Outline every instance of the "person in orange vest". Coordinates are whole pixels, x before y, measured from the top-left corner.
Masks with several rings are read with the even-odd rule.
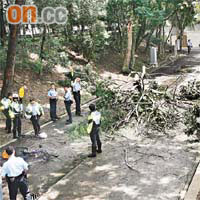
[[[21,101],[18,101],[22,104],[23,103],[23,99],[25,95],[25,90],[27,90],[27,88],[25,84],[19,89],[19,100]]]

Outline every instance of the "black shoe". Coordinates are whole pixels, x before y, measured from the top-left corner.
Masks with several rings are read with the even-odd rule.
[[[92,146],[92,153],[87,156],[90,158],[96,157],[96,146]]]
[[[98,145],[98,148],[96,152],[98,153],[102,153],[102,146],[101,141]]]
[[[27,135],[23,134],[19,136],[22,138],[25,138],[26,136]]]
[[[13,136],[13,139],[18,139],[20,137],[16,136]]]
[[[6,132],[8,133],[6,134],[11,134],[13,132],[10,130]]]
[[[88,157],[91,158],[96,157],[96,154],[89,154]]]
[[[76,113],[76,116],[81,116],[79,117],[84,116],[82,114],[78,113]]]
[[[8,130],[7,126],[6,128],[5,126],[5,130]]]
[[[72,122],[71,121],[67,121],[66,124],[67,125],[72,124]]]
[[[61,118],[57,116],[56,119],[61,119]]]

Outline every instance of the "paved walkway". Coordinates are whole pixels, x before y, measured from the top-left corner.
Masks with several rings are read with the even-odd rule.
[[[182,192],[193,174],[197,163],[196,160],[197,153],[190,151],[191,146],[187,145],[187,141],[181,140],[184,136],[180,135],[180,138],[166,138],[166,136],[160,137],[155,140],[148,138],[138,137],[128,138],[120,137],[116,140],[108,142],[103,148],[104,152],[95,159],[87,159],[69,174],[62,178],[59,182],[49,189],[47,193],[42,196],[39,200],[121,200],[176,200],[180,197]],[[134,132],[133,129],[123,129],[120,134],[130,135],[134,136]],[[192,148],[197,149],[197,145],[192,145]],[[127,166],[125,160],[127,160],[128,165]]]

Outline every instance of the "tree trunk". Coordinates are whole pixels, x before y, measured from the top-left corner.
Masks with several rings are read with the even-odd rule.
[[[7,58],[6,67],[4,71],[4,76],[3,85],[1,93],[1,97],[3,97],[7,95],[8,93],[12,91],[14,76],[14,72],[16,61],[16,48],[18,35],[19,31],[18,32],[19,26],[20,25],[12,25],[14,24],[10,25],[10,32],[8,46],[7,54]],[[15,3],[15,4],[22,5],[24,4],[24,0],[16,0]]]
[[[3,6],[3,0],[1,0],[0,3],[0,37],[1,45],[4,46],[4,44],[6,36],[6,32],[4,19]]]
[[[46,38],[46,26],[44,25],[43,33],[41,45],[40,55],[40,59],[43,60],[44,58],[44,54],[43,56],[44,52],[44,46]]]
[[[136,51],[136,36],[137,38],[136,33],[136,25],[132,31],[132,45],[131,56],[131,60],[130,69],[133,70],[135,65],[136,59],[135,55]]]
[[[158,57],[160,55],[161,51],[161,46],[162,40],[161,42],[162,38],[161,39],[162,31],[162,25],[159,25],[157,37],[158,39],[159,37],[160,41],[158,45]]]
[[[148,38],[146,44],[145,52],[146,54],[148,50],[149,50],[151,38],[155,30],[154,28],[153,31],[152,29],[148,36]]]
[[[132,23],[133,22],[129,21],[127,29],[128,41],[127,45],[127,49],[125,57],[124,64],[122,70],[122,72],[127,73],[131,72],[130,71],[131,60],[132,46],[132,38],[133,40],[132,33]]]
[[[182,51],[182,48],[183,36],[184,31],[182,27],[180,30],[180,51]]]
[[[174,27],[173,23],[170,29],[169,33],[165,41],[164,45],[164,49],[166,49],[166,46],[169,39],[171,35],[172,31]],[[170,44],[171,44],[171,43],[170,42]]]
[[[164,56],[165,54],[165,24],[163,24],[162,27],[162,35],[161,48],[161,55]]]
[[[14,72],[16,60],[16,50],[17,40],[19,31],[19,25],[12,25],[11,23],[10,28],[10,32],[8,46],[7,54],[7,58],[6,67],[4,71],[4,76],[3,85],[1,93],[1,97],[5,96],[9,93],[8,92],[12,91],[14,76]],[[22,5],[24,4],[24,0],[16,0],[15,3],[15,4]]]

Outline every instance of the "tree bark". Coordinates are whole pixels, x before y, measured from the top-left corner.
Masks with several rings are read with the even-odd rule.
[[[129,21],[127,29],[127,34],[128,38],[127,49],[124,62],[123,69],[122,67],[122,72],[127,73],[131,72],[130,71],[131,58],[132,48],[133,37],[132,36],[132,23],[133,22]]]
[[[43,56],[44,52],[44,46],[46,39],[46,26],[44,25],[43,33],[41,45],[40,55],[40,59],[43,60],[44,58],[44,54]]]
[[[180,30],[180,51],[182,51],[182,48],[183,36],[184,31],[182,27]]]
[[[3,8],[4,10],[3,5],[3,0],[1,0],[0,3],[0,37],[1,45],[4,46],[6,36],[6,32],[4,18]]]
[[[16,61],[16,50],[17,40],[19,31],[19,24],[15,25],[11,24],[10,27],[10,32],[8,46],[7,54],[7,58],[6,67],[4,71],[4,76],[3,85],[1,93],[1,97],[3,97],[7,95],[8,93],[12,91],[13,84],[14,78],[14,73]],[[25,1],[23,0],[16,0],[14,4],[23,5]]]
[[[132,43],[131,56],[131,60],[130,67],[128,67],[132,70],[133,70],[135,65],[136,59],[135,55],[136,51],[136,25],[132,31]]]

